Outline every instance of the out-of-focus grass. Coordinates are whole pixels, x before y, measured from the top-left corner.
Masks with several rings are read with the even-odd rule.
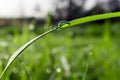
[[[120,70],[120,62],[119,58],[120,54],[119,55],[120,49],[119,50],[120,44],[120,33],[119,31],[120,27],[120,23],[114,23],[114,24],[108,21],[108,22],[103,23],[99,24],[87,24],[83,26],[79,27],[73,27],[61,30],[56,31],[44,37],[37,41],[26,50],[23,53],[11,66],[8,70],[4,77],[4,80],[82,80],[84,76],[87,66],[88,64],[88,69],[85,78],[85,80],[119,80],[120,78],[120,74],[119,76]],[[0,73],[1,73],[6,64],[9,57],[15,51],[26,42],[44,31],[44,28],[39,28],[30,30],[26,25],[22,28],[14,27],[13,26],[0,29]]]

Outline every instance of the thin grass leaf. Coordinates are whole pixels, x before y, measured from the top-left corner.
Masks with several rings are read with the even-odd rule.
[[[86,80],[87,71],[88,71],[89,64],[87,63],[84,75],[83,74],[83,79],[81,80]]]
[[[17,57],[18,56],[29,46],[37,40],[42,37],[51,32],[55,31],[55,30],[59,28],[56,27],[54,28],[49,30],[38,36],[34,38],[25,44],[21,47],[14,53],[13,54],[9,59],[7,64],[2,73],[0,77],[0,80],[1,80],[4,74],[7,70],[8,68]]]
[[[70,21],[69,22],[65,21],[60,22],[58,26],[56,27],[53,26],[49,31],[47,31],[40,35],[31,40],[24,45],[20,48],[12,55],[8,61],[8,62],[0,77],[0,80],[1,80],[4,74],[13,61],[15,60],[17,56],[21,54],[24,50],[34,42],[40,38],[51,32],[56,30],[57,29],[62,28],[60,29],[73,26],[84,23],[93,21],[105,19],[117,17],[120,17],[120,12],[112,12],[114,13],[110,13],[95,15],[86,17],[80,18]]]
[[[120,12],[111,12],[113,13],[108,13],[96,15],[84,17],[82,18],[75,19],[71,21],[69,21],[69,24],[71,25],[65,25],[60,28],[65,28],[73,26],[80,24],[89,22],[94,21],[105,19],[113,18],[118,17],[120,17]]]

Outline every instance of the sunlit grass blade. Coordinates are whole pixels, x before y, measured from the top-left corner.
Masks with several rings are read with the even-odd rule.
[[[94,21],[105,19],[111,18],[120,17],[120,12],[114,12],[112,13],[108,13],[96,15],[84,17],[82,18],[75,19],[71,21],[69,21],[70,25],[67,25],[67,24],[61,27],[62,28],[70,27],[73,26],[84,23]]]
[[[115,12],[113,13],[109,13],[96,15],[85,17],[76,19],[68,22],[64,21],[60,22],[58,26],[56,27],[53,26],[49,31],[47,31],[40,35],[31,40],[24,45],[20,48],[14,53],[13,54],[8,61],[8,62],[0,77],[0,80],[1,80],[4,74],[8,68],[11,64],[17,57],[19,55],[28,47],[34,42],[40,38],[53,31],[57,30],[58,28],[62,28],[60,29],[64,28],[77,25],[79,24],[88,22],[93,21],[104,19],[112,18],[116,17],[120,17],[120,12]]]

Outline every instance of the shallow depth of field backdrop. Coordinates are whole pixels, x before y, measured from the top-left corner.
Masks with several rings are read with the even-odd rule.
[[[45,36],[37,41],[23,52],[23,54],[19,56],[9,68],[5,74],[3,80],[119,80],[120,78],[120,22],[120,18],[114,18],[112,19],[102,20],[88,23],[79,25],[69,28],[58,30]],[[1,74],[6,65],[9,58],[15,51],[25,43],[40,34],[50,29],[50,26],[57,23],[62,20],[67,20],[69,21],[78,18],[86,16],[104,13],[112,12],[116,11],[120,11],[120,0],[0,0],[0,74]]]

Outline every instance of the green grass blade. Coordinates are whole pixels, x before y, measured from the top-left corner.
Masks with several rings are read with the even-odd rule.
[[[82,80],[86,80],[86,77],[88,69],[89,64],[87,63],[84,75]]]
[[[106,19],[111,18],[120,17],[120,12],[114,12],[112,13],[108,13],[96,15],[86,17],[75,19],[71,21],[69,21],[70,25],[66,25],[60,27],[63,28],[64,28],[73,26],[84,23],[98,20]]]
[[[25,44],[21,47],[14,53],[13,54],[9,59],[7,64],[2,73],[0,77],[0,80],[1,80],[4,74],[7,70],[8,68],[11,64],[17,57],[18,56],[29,46],[37,40],[42,37],[51,32],[56,30],[58,28],[56,27],[52,29],[51,29],[48,31],[47,31],[40,35],[34,38]]]
[[[0,77],[0,80],[1,80],[4,74],[8,68],[11,64],[17,57],[19,55],[28,47],[34,42],[40,38],[53,31],[57,30],[59,28],[64,28],[77,25],[79,24],[88,22],[93,21],[104,19],[112,18],[116,17],[120,17],[120,12],[116,12],[112,13],[109,13],[97,15],[91,16],[86,17],[77,19],[67,22],[66,21],[64,22],[64,21],[59,23],[60,25],[59,27],[59,25],[56,27],[54,27],[48,31],[47,31],[40,35],[34,38],[28,42],[20,48],[14,53],[13,54],[8,61],[8,62]],[[62,24],[64,23],[64,25]]]

